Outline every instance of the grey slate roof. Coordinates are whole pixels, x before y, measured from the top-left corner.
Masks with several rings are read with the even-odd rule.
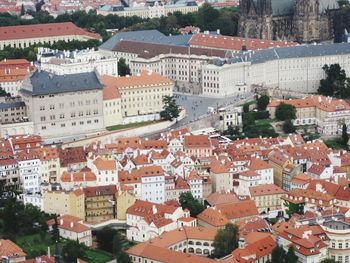
[[[311,45],[303,45],[291,47],[277,48],[272,48],[253,52],[236,54],[233,58],[228,59],[228,63],[232,64],[244,61],[249,61],[253,64],[258,64],[277,59],[283,59],[298,58],[309,57],[328,56],[335,55],[350,54],[350,43],[335,43],[337,44]],[[216,65],[221,65],[217,61]]]
[[[120,41],[124,40],[140,42],[149,43],[165,44],[169,44],[183,46],[187,46],[190,39],[192,35],[185,35],[167,36],[157,30],[139,30],[141,31],[123,32],[117,33],[101,45],[100,44],[100,48],[106,50],[112,50]]]
[[[37,71],[29,78],[33,89],[24,86],[20,91],[24,93],[29,94],[34,96],[38,95],[42,95],[55,94],[67,92],[73,92],[86,90],[103,89],[103,86],[99,80],[95,72],[80,73],[76,74],[56,75],[49,73],[45,71]]]
[[[22,101],[16,101],[14,102],[4,102],[0,103],[0,110],[2,109],[6,109],[20,107],[24,107],[25,105],[26,104]]]

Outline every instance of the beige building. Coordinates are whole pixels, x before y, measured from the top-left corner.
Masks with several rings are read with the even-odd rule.
[[[45,147],[43,147],[36,150],[39,158],[41,162],[41,182],[44,183],[52,183],[57,182],[57,178],[60,174],[60,164],[59,153],[57,149],[55,148]]]
[[[84,192],[80,189],[72,191],[44,191],[43,196],[43,209],[45,213],[52,214],[56,214],[60,215],[67,214],[77,217],[81,219],[85,219]]]
[[[350,225],[348,221],[343,218],[338,218],[334,217],[334,218],[325,221],[321,226],[327,235],[329,239],[328,252],[328,257],[338,262],[344,263],[349,262],[350,258],[350,249],[349,245],[350,241]]]
[[[4,125],[5,124],[10,124],[15,123],[22,122],[26,120],[26,108],[24,102],[16,98],[17,99],[14,98],[0,97],[0,124]]]
[[[98,223],[112,219],[116,218],[116,201],[115,196],[117,192],[117,189],[115,185],[106,186],[88,187],[83,189],[85,196],[85,213],[84,217],[86,222],[91,223]]]
[[[128,190],[126,186],[124,190],[122,186],[122,189],[116,193],[116,201],[117,219],[120,220],[126,220],[126,215],[127,209],[135,203],[136,199],[135,195],[129,190]]]
[[[350,47],[348,43],[338,43],[336,44],[302,45],[289,47],[273,48],[243,52],[239,55],[233,54],[232,58],[220,60],[214,60],[209,64],[204,64],[202,69],[203,83],[203,94],[210,96],[218,96],[223,97],[227,95],[236,94],[245,90],[249,91],[251,86],[261,86],[273,89],[274,88],[290,92],[316,93],[321,80],[325,77],[323,66],[338,63],[345,71],[348,74],[350,70]]]
[[[249,188],[250,195],[252,200],[254,200],[258,209],[259,213],[265,212],[267,215],[270,211],[279,210],[281,209],[281,201],[282,203],[281,196],[286,193],[285,192],[284,190],[276,185],[272,184],[265,184],[261,185],[255,186]]]
[[[228,108],[221,110],[219,108],[220,120],[220,125],[219,127],[220,131],[224,131],[231,127],[235,128],[236,127],[241,128],[242,126],[242,116],[243,108],[241,107],[235,107],[233,108]]]
[[[34,129],[34,133],[46,138],[55,138],[65,136],[70,136],[80,134],[84,131],[84,134],[95,133],[104,129],[103,112],[103,86],[99,80],[95,72],[91,72],[65,75],[54,75],[44,71],[37,71],[23,82],[22,88],[20,91],[20,95],[25,103],[29,121],[33,121]]]
[[[64,23],[51,23],[47,24],[25,25],[12,26],[0,27],[0,50],[4,49],[4,47],[9,46],[15,48],[25,48],[35,44],[41,43],[45,43],[52,44],[58,41],[64,41],[66,42],[74,40],[85,41],[91,39],[102,40],[100,35],[88,32],[76,26],[71,22],[66,22]]]
[[[349,126],[350,124],[350,104],[345,100],[322,96],[311,96],[300,99],[280,100],[276,99],[271,101],[267,108],[270,113],[270,118],[275,118],[276,107],[282,103],[288,104],[294,106],[296,110],[296,119],[293,121],[295,126],[304,125],[316,125],[319,133],[323,135],[336,135],[341,133],[342,125],[343,122]]]
[[[97,10],[97,14],[105,16],[110,15],[116,15],[122,17],[128,17],[137,16],[143,18],[159,18],[162,16],[167,16],[169,13],[180,12],[184,14],[198,11],[198,7],[195,1],[188,1],[185,3],[173,4],[161,5],[156,2],[151,7],[150,5],[134,7],[130,7],[116,6],[106,5]]]
[[[174,86],[173,82],[157,73],[146,71],[142,71],[141,73],[134,76],[116,77],[106,75],[102,77],[102,83],[106,86],[103,92],[104,104],[104,115],[106,122],[106,126],[116,125],[114,124],[137,122],[155,120],[160,118],[159,114],[163,109],[163,96],[172,96]]]

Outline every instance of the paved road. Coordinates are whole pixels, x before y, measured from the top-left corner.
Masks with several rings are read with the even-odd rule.
[[[234,105],[238,106],[240,104],[248,98],[252,98],[254,94],[252,93],[247,93],[238,97],[234,96],[223,98],[212,98],[195,95],[187,95],[179,93],[175,93],[174,95],[178,104],[186,109],[187,117],[182,120],[175,126],[180,126],[185,124],[189,122],[192,122],[207,115],[208,111],[208,107],[212,107],[215,109],[226,106],[230,105]]]

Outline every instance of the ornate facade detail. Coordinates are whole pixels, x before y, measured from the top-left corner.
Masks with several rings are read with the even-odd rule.
[[[328,40],[333,38],[333,14],[339,7],[336,0],[240,0],[241,13],[239,23],[239,35],[243,37],[247,37],[264,39],[283,40],[289,40],[301,42],[308,42]]]

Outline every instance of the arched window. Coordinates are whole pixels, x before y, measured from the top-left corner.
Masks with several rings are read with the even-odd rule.
[[[188,251],[190,253],[194,253],[194,248],[189,248]]]
[[[188,243],[189,245],[193,245],[194,244],[193,241],[189,241]]]
[[[202,244],[202,243],[197,241],[196,244],[196,245],[201,246]]]
[[[208,249],[204,249],[203,252],[204,255],[209,255],[209,253],[210,253]]]
[[[199,248],[196,249],[196,254],[202,254],[202,250]]]
[[[204,242],[203,245],[204,246],[209,246],[209,243],[208,242]]]

